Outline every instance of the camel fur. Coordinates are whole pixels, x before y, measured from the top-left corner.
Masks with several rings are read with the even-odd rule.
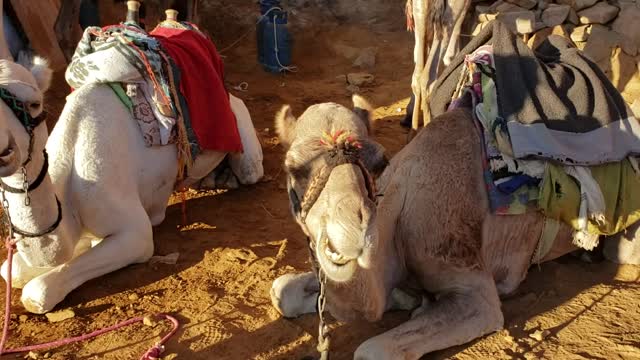
[[[533,208],[526,215],[496,216],[490,212],[481,166],[480,140],[468,109],[457,109],[441,115],[425,126],[410,143],[395,156],[377,180],[377,206],[367,195],[362,172],[351,163],[334,167],[320,195],[303,222],[296,216],[299,224],[311,241],[313,255],[326,277],[327,310],[340,321],[362,318],[376,322],[387,310],[404,307],[399,302],[398,291],[408,284],[414,284],[423,296],[421,305],[414,309],[410,320],[366,341],[357,348],[353,359],[417,359],[427,353],[462,344],[502,328],[504,321],[499,297],[512,293],[525,278],[541,234],[544,217]],[[290,195],[303,196],[307,182],[322,166],[321,155],[307,147],[318,133],[338,128],[352,131],[365,144],[375,142],[365,131],[364,119],[348,109],[334,104],[321,104],[310,107],[297,121],[288,110],[276,119],[277,129],[287,148],[285,160]],[[271,290],[272,304],[287,318],[314,311],[318,288],[315,271],[301,274],[287,274],[275,280]],[[621,262],[640,264],[640,226],[636,225],[627,230],[626,240],[617,235],[605,241],[609,259]],[[574,250],[571,228],[563,224],[551,250],[541,261],[548,261]],[[363,161],[374,164],[377,158],[370,153],[362,153]]]

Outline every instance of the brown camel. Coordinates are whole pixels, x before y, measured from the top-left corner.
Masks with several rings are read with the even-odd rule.
[[[469,109],[457,109],[438,116],[420,130],[415,138],[393,158],[377,181],[376,192],[369,175],[375,176],[386,163],[382,149],[368,133],[368,112],[361,98],[356,98],[356,112],[332,103],[311,106],[297,120],[287,106],[277,115],[276,128],[287,151],[285,160],[288,188],[294,216],[309,239],[315,267],[326,277],[326,308],[341,322],[361,317],[375,322],[387,310],[398,306],[397,289],[410,282],[435,297],[415,309],[410,320],[361,344],[355,352],[354,359],[418,359],[424,354],[468,342],[503,327],[500,296],[512,293],[525,278],[541,235],[545,218],[534,208],[525,215],[495,216],[490,211],[482,173],[480,143]],[[318,283],[314,271],[295,275],[289,274],[276,279],[271,290],[272,303],[287,318],[315,311]],[[604,241],[605,255],[614,262],[640,264],[640,227],[637,223],[625,232]],[[548,261],[576,249],[572,242],[572,230],[563,223],[552,248],[541,261]]]

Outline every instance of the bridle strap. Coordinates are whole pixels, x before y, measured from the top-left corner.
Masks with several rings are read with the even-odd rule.
[[[48,154],[45,149],[43,152],[44,159],[44,163],[37,177],[28,187],[27,191],[21,188],[17,188],[9,186],[0,179],[0,188],[8,192],[16,194],[30,192],[34,190],[39,187],[48,173],[48,169],[49,165],[48,160]]]
[[[54,231],[59,225],[61,223],[62,217],[61,203],[60,202],[56,195],[57,210],[58,214],[56,221],[48,228],[42,232],[34,233],[19,229],[12,223],[11,225],[13,232],[27,238],[35,238],[43,236],[48,234]]]

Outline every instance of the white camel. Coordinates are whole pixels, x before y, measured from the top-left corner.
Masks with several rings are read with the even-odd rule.
[[[178,168],[177,149],[175,145],[147,147],[135,120],[108,85],[90,84],[75,90],[70,96],[56,125],[49,136],[45,122],[36,120],[42,111],[43,94],[50,85],[51,71],[43,59],[35,58],[31,70],[8,60],[0,60],[0,87],[24,103],[29,113],[28,122],[37,122],[31,131],[17,118],[24,116],[4,103],[0,103],[0,176],[4,186],[12,223],[16,231],[17,247],[12,270],[13,286],[22,289],[22,303],[27,310],[34,313],[49,312],[71,291],[87,281],[131,264],[146,262],[153,254],[152,226],[163,222],[169,197],[174,189]],[[222,152],[206,151],[196,158],[186,185],[210,173],[228,155]],[[238,122],[241,133],[253,133],[249,147],[260,146],[250,121]],[[243,102],[231,96],[232,109],[238,118],[249,116]],[[8,279],[6,260],[1,275]],[[22,190],[27,182],[28,194]]]
[[[418,359],[424,354],[465,343],[501,328],[504,323],[499,296],[512,293],[525,278],[543,231],[544,216],[533,208],[526,215],[498,216],[491,213],[482,173],[480,141],[469,109],[459,109],[440,115],[419,132],[415,138],[392,159],[374,186],[370,176],[376,176],[387,163],[381,147],[369,134],[369,112],[365,101],[355,97],[356,112],[334,103],[315,104],[296,119],[287,106],[276,117],[276,129],[286,150],[285,163],[290,201],[294,216],[310,242],[314,272],[284,275],[274,281],[270,294],[274,305],[286,318],[316,311],[318,280],[314,271],[320,269],[326,282],[326,309],[339,320],[348,321],[358,317],[376,322],[389,308],[411,308],[411,302],[397,289],[409,284],[433,297],[415,309],[410,320],[366,341],[357,348],[353,359]],[[604,242],[606,258],[621,263],[640,264],[640,222],[617,235],[610,237]],[[563,223],[553,246],[540,261],[549,261],[573,250],[571,229]]]

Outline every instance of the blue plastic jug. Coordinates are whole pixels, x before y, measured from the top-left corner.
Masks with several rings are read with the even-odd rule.
[[[261,15],[260,20],[257,25],[257,39],[258,61],[266,71],[277,73],[286,70],[286,67],[291,66],[291,39],[287,28],[288,16],[287,12],[280,8],[280,0],[261,0],[260,5]]]

